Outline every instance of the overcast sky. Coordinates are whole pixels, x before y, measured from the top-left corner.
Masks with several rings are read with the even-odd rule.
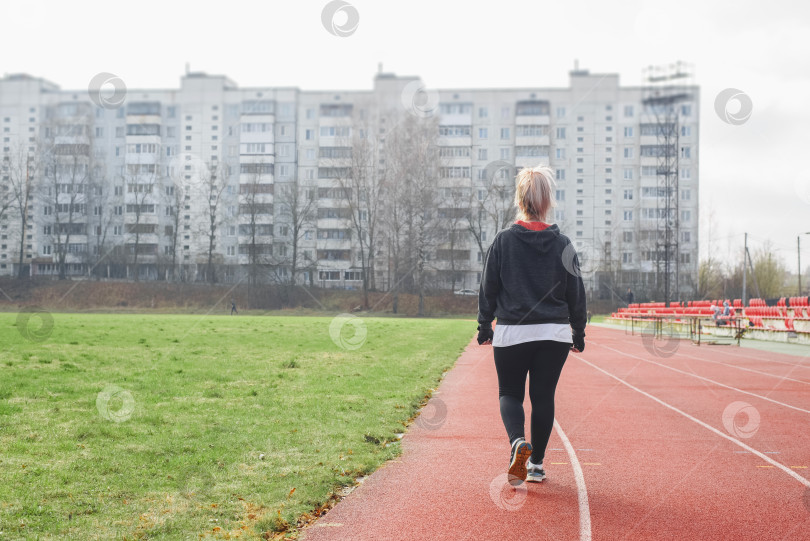
[[[750,246],[756,248],[769,239],[792,271],[796,270],[796,236],[810,229],[810,3],[796,1],[625,1],[530,1],[500,0],[496,2],[350,0],[360,18],[355,32],[343,38],[328,33],[320,20],[326,0],[195,2],[141,0],[137,2],[3,0],[0,6],[0,73],[27,73],[50,80],[64,89],[86,89],[92,76],[103,71],[119,75],[129,88],[176,88],[188,62],[192,70],[227,75],[240,86],[296,86],[302,89],[370,89],[379,61],[389,73],[420,76],[428,87],[565,87],[575,59],[593,73],[619,73],[623,85],[640,85],[643,67],[682,60],[694,64],[697,84],[701,85],[700,172],[701,257],[711,250],[725,258],[740,255],[744,230],[750,232]],[[741,125],[726,124],[714,111],[715,96],[726,88],[737,88],[750,97],[753,107],[751,117]],[[810,235],[803,237],[803,268],[810,262]]]

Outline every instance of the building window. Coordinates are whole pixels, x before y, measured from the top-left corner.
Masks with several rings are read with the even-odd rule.
[[[488,138],[488,129],[486,128],[479,128],[479,135],[478,133],[479,138],[483,139]]]
[[[627,221],[632,221],[633,219],[633,211],[631,210],[625,210],[623,216],[624,220]]]
[[[556,130],[556,138],[559,139],[565,139],[566,137],[566,128],[564,127],[557,127]]]
[[[624,116],[627,117],[633,117],[634,115],[634,107],[631,105],[625,105],[624,108]]]

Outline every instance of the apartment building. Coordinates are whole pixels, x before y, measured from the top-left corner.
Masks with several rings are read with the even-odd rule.
[[[647,88],[620,86],[618,75],[574,70],[567,88],[424,89],[419,79],[378,72],[371,90],[308,91],[295,88],[240,88],[226,77],[187,72],[178,89],[128,89],[122,103],[97,103],[86,90],[63,90],[49,81],[21,74],[0,78],[0,129],[2,136],[0,199],[7,202],[0,224],[0,275],[64,276],[151,280],[295,282],[319,286],[360,289],[366,268],[369,284],[387,290],[403,282],[402,269],[392,273],[392,245],[380,224],[376,234],[363,228],[363,220],[384,220],[390,212],[384,190],[374,194],[375,210],[361,208],[358,181],[357,140],[370,141],[364,151],[369,178],[383,177],[395,151],[394,134],[408,114],[433,123],[439,159],[431,189],[434,229],[423,262],[429,288],[477,288],[484,254],[494,235],[511,221],[513,176],[521,167],[549,164],[557,175],[556,221],[581,253],[588,290],[603,297],[632,287],[637,291],[660,291],[662,193],[661,172],[661,115],[645,101]],[[678,132],[666,144],[674,148],[678,191],[668,206],[680,289],[686,295],[697,281],[699,88],[691,86],[667,114],[667,129]]]

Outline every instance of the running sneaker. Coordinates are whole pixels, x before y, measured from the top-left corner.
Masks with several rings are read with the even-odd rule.
[[[510,464],[508,471],[508,481],[510,485],[516,486],[521,484],[526,480],[527,474],[526,462],[532,454],[532,447],[530,443],[526,442],[524,438],[518,438],[512,444]]]
[[[530,458],[527,463],[527,475],[526,482],[542,482],[546,477],[543,467],[542,463],[538,464],[534,464]]]

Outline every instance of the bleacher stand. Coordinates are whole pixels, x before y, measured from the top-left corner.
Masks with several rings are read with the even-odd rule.
[[[799,297],[780,298],[774,306],[769,306],[764,299],[756,298],[751,299],[745,308],[740,298],[727,301],[731,306],[729,315],[712,318],[713,314],[712,306],[723,307],[724,299],[671,302],[668,307],[666,302],[633,303],[619,309],[610,316],[614,320],[645,320],[653,318],[667,318],[676,323],[686,324],[695,319],[701,320],[705,326],[714,322],[718,327],[739,321],[748,329],[747,333],[758,339],[784,341],[797,341],[810,344],[810,301],[807,296]]]

